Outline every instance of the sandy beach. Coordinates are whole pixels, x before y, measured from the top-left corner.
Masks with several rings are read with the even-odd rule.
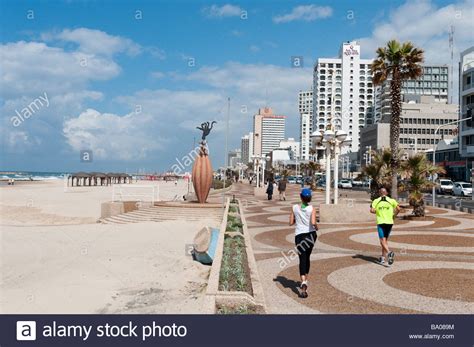
[[[101,203],[112,200],[112,187],[64,187],[62,180],[34,182],[11,186],[0,186],[1,245],[0,270],[2,276],[0,287],[1,294],[0,313],[203,313],[204,295],[210,268],[194,261],[186,253],[186,245],[191,243],[196,232],[203,226],[216,224],[215,220],[204,218],[198,221],[185,220],[108,225],[98,223]],[[138,182],[138,184],[159,185],[159,196],[161,200],[170,200],[176,195],[184,195],[187,191],[187,183],[159,182]]]

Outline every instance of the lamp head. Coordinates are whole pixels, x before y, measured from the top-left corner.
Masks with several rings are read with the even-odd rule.
[[[347,137],[348,136],[346,132],[342,130],[338,130],[335,135],[336,139],[340,142],[344,142],[344,141]]]
[[[335,133],[331,130],[326,130],[323,135],[325,140],[327,141],[331,141],[335,139]]]
[[[321,133],[319,131],[315,131],[310,135],[313,145],[314,146],[320,143],[323,137]]]
[[[351,144],[352,143],[352,139],[351,137],[346,137],[342,142],[342,144],[343,146],[347,146]]]

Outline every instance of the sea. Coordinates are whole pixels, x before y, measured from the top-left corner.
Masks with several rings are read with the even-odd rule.
[[[47,172],[25,171],[0,171],[0,181],[5,181],[12,178],[16,181],[34,181],[55,180],[62,179],[70,173],[64,172]]]

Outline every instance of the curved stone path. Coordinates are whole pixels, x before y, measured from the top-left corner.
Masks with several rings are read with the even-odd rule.
[[[294,229],[287,224],[292,204],[299,202],[299,186],[289,185],[287,192],[287,201],[279,201],[277,193],[272,201],[254,197],[252,186],[243,183],[234,185],[228,195],[238,197],[242,202],[265,295],[268,313],[399,313],[474,314],[474,296],[471,291],[474,286],[474,228],[472,215],[439,208],[426,208],[433,220],[417,221],[397,220],[393,230],[390,245],[396,254],[396,261],[390,269],[376,263],[380,250],[374,223],[319,224],[318,238],[311,260],[309,296],[306,300],[298,296],[299,279],[297,258],[294,252]],[[323,193],[314,193],[313,204],[317,206],[324,201]]]

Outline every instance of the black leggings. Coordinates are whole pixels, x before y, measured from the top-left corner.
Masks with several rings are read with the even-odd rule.
[[[315,231],[307,233],[299,234],[295,236],[295,240],[296,250],[298,254],[299,258],[299,268],[300,276],[308,274],[310,269],[310,257],[315,243],[317,238],[317,235]]]

